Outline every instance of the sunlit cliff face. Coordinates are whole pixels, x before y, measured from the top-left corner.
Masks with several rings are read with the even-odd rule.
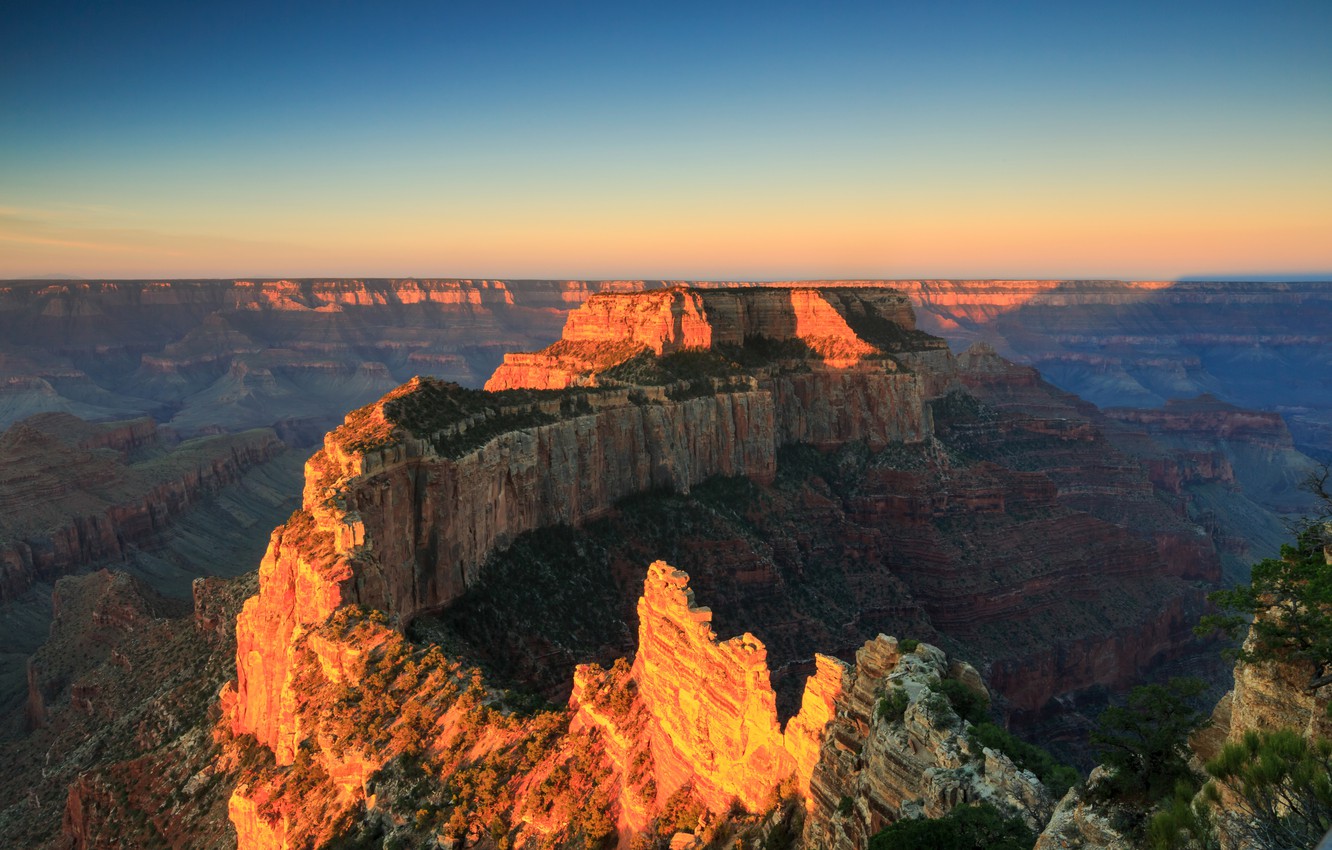
[[[539,353],[506,355],[504,364],[485,385],[488,390],[515,388],[561,388],[614,380],[613,368],[645,352],[661,356],[693,351],[717,352],[743,347],[748,340],[761,337],[770,343],[795,345],[806,359],[828,369],[848,369],[894,348],[873,336],[887,326],[893,335],[910,335],[916,327],[909,303],[895,291],[847,288],[845,292],[803,287],[774,287],[742,290],[673,288],[635,295],[597,295],[571,314],[561,340]],[[875,361],[878,370],[893,370],[894,363],[882,355]],[[871,326],[857,330],[852,323]]]

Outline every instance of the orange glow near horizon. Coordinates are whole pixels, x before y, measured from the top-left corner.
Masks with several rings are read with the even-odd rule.
[[[1332,273],[1332,209],[1310,204],[1242,206],[1163,204],[1157,200],[1141,207],[1080,205],[987,204],[953,207],[927,204],[732,206],[695,209],[580,210],[561,215],[546,209],[475,210],[469,216],[439,212],[367,220],[324,210],[285,220],[262,211],[238,226],[173,228],[149,222],[135,228],[112,227],[115,216],[82,213],[39,216],[0,210],[0,277],[19,277],[58,273],[95,277],[369,276],[718,279],[887,277],[974,278],[1085,277],[1168,279],[1188,275],[1238,273]]]

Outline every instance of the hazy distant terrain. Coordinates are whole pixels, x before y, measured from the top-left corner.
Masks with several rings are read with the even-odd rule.
[[[564,314],[596,291],[657,288],[668,281],[313,280],[288,281],[46,281],[0,282],[0,428],[38,412],[59,411],[101,421],[148,414],[186,434],[269,426],[298,441],[313,441],[346,412],[420,373],[479,387],[506,352],[538,349],[558,337]],[[1264,283],[1195,282],[1139,284],[1116,281],[905,281],[872,282],[902,289],[913,300],[922,328],[947,338],[956,350],[983,338],[1008,358],[1036,366],[1049,381],[1101,406],[1158,407],[1169,398],[1189,398],[1206,392],[1241,407],[1282,412],[1300,447],[1316,455],[1332,451],[1332,283]]]

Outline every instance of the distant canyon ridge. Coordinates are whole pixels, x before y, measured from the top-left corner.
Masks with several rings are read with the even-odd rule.
[[[271,426],[288,444],[311,445],[348,410],[369,402],[418,374],[479,388],[508,352],[536,350],[558,339],[566,314],[598,292],[630,292],[671,286],[678,281],[354,279],[255,280],[153,281],[0,281],[0,429],[39,412],[67,412],[88,420],[121,420],[147,415],[185,437]],[[921,329],[945,338],[956,351],[983,339],[1009,360],[1036,367],[1048,381],[1102,407],[1154,407],[1206,393],[1237,407],[1281,413],[1301,451],[1326,459],[1332,450],[1332,283],[931,280],[791,282],[785,285],[878,286],[899,290],[911,300]],[[764,285],[717,281],[698,286]]]

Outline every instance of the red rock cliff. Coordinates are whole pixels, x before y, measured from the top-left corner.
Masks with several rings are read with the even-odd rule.
[[[871,317],[905,332],[915,331],[915,320],[909,302],[895,291],[884,289],[781,289],[713,290],[674,288],[634,295],[610,294],[595,295],[570,315],[560,342],[536,354],[510,354],[486,384],[486,389],[537,388],[555,389],[589,381],[593,372],[612,366],[643,350],[662,356],[684,351],[743,345],[748,339],[761,338],[776,342],[800,341],[822,355],[824,363],[845,368],[878,351],[848,324]]]
[[[916,376],[897,372],[891,360],[876,359],[852,368],[732,378],[710,394],[678,399],[665,387],[596,391],[576,397],[548,395],[493,396],[417,380],[368,408],[352,413],[309,463],[303,510],[275,534],[260,570],[261,593],[247,603],[238,625],[235,729],[254,734],[284,762],[292,757],[296,737],[287,685],[291,640],[339,606],[351,602],[386,611],[403,623],[421,612],[446,606],[474,582],[487,556],[524,532],[560,523],[577,524],[600,515],[626,496],[660,487],[684,492],[713,475],[744,475],[761,481],[773,478],[777,447],[797,440],[828,446],[864,439],[872,445],[924,439],[930,425]],[[730,340],[775,327],[792,294],[720,293],[729,323],[718,325]],[[886,319],[909,314],[909,306],[897,296],[870,292],[862,303],[850,292],[805,311],[843,334],[850,330],[842,315],[872,317],[900,333],[909,330]],[[689,302],[677,290],[647,299]],[[852,332],[845,346],[871,347]],[[801,303],[816,300],[810,292],[793,299]],[[427,411],[455,411],[440,420]]]

